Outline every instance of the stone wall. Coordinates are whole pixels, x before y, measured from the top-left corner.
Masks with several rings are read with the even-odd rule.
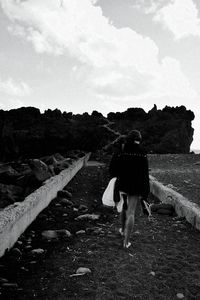
[[[170,188],[165,186],[154,178],[153,176],[150,176],[150,181],[151,193],[161,201],[161,202],[166,203],[173,205],[178,216],[183,217],[196,228],[200,231],[200,207],[196,204],[190,201],[177,192]]]
[[[64,170],[59,174],[47,180],[41,187],[25,198],[24,202],[17,202],[7,207],[0,212],[0,258],[5,253],[6,249],[10,249],[12,247],[19,237],[26,229],[36,218],[39,213],[48,206],[52,199],[56,197],[58,191],[63,189],[79,170],[82,168],[89,158],[90,154],[85,155],[87,156],[81,158],[76,161],[68,168]]]

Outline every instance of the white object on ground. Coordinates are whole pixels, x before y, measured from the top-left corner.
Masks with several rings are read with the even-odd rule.
[[[81,276],[85,275],[86,274],[91,273],[91,270],[88,268],[83,267],[79,267],[76,272],[75,274],[70,275],[70,277]]]

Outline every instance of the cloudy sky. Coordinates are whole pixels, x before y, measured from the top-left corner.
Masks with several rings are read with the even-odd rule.
[[[105,115],[111,111],[123,111],[130,107],[141,107],[148,111],[155,103],[159,109],[166,105],[171,106],[185,105],[187,109],[191,109],[196,115],[193,125],[195,132],[192,148],[200,150],[200,103],[200,1],[196,0],[0,0],[0,108],[9,109],[24,106],[32,106],[40,108],[42,112],[49,108],[76,113],[91,112],[96,109]]]

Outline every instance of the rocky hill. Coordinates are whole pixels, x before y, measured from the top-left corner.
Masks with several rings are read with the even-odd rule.
[[[193,112],[187,109],[183,106],[177,107],[170,107],[166,106],[163,110],[158,110],[155,104],[154,106],[150,111],[146,113],[143,109],[139,108],[128,108],[125,112],[119,113],[108,113],[108,119],[113,123],[112,128],[122,133],[122,134],[126,134],[129,130],[133,129],[137,129],[141,131],[143,138],[143,142],[149,153],[177,153],[175,154],[184,153],[190,153],[190,146],[193,140],[193,136],[194,130],[192,127],[191,123],[195,116]]]
[[[93,111],[91,115],[87,113],[79,114],[74,114],[70,112],[62,112],[58,109],[54,110],[47,109],[44,113],[40,113],[39,109],[32,107],[24,107],[7,111],[0,110],[0,161],[7,161],[24,158],[35,158],[59,152],[64,155],[68,151],[74,149],[79,149],[83,151],[93,151],[100,150],[106,145],[116,139],[117,135],[126,133],[132,129],[140,129],[144,139],[144,143],[147,148],[148,152],[157,153],[189,153],[191,144],[193,137],[193,130],[191,123],[194,118],[194,113],[183,106],[177,107],[166,107],[162,110],[158,110],[155,105],[147,114],[142,108],[130,108],[123,112],[109,113],[106,118],[99,112]]]

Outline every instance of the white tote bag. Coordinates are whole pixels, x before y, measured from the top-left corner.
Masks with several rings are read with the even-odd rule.
[[[114,207],[115,206],[114,197],[114,189],[116,181],[117,178],[116,177],[112,178],[109,182],[108,185],[105,190],[102,197],[102,201],[103,205],[108,206]]]

